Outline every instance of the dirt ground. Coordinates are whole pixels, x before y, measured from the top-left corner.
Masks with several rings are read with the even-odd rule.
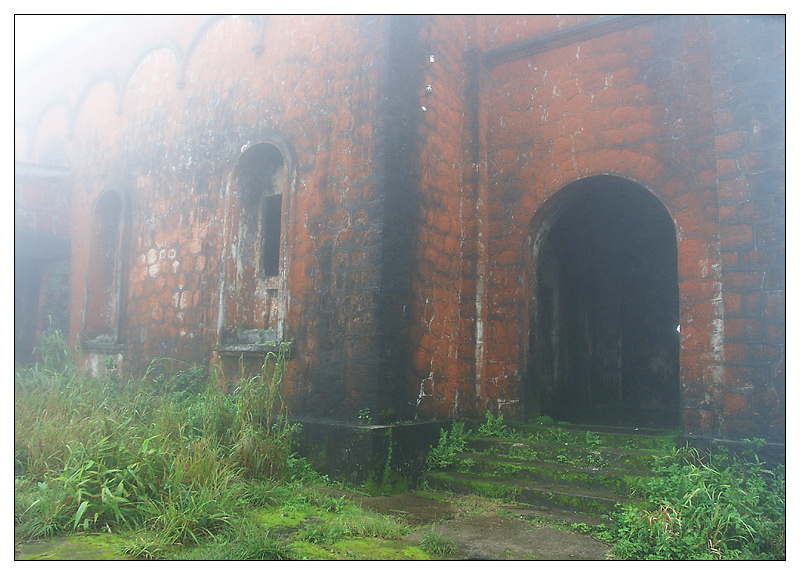
[[[526,507],[510,504],[501,504],[473,496],[454,497],[447,500],[435,499],[414,493],[404,493],[396,495],[377,497],[353,497],[354,501],[365,508],[405,518],[412,527],[431,525],[434,530],[458,546],[458,553],[449,558],[460,560],[592,560],[598,561],[607,559],[611,546],[588,535],[557,528],[546,524],[547,517]],[[413,543],[423,535],[419,530],[409,535],[409,542]],[[533,514],[539,519],[545,519],[545,523],[530,520]]]
[[[375,497],[328,489],[332,495],[345,496],[363,508],[402,518],[413,528],[428,526],[456,546],[457,551],[446,558],[452,560],[584,560],[601,561],[607,559],[611,546],[588,535],[554,527],[555,520],[574,522],[588,522],[589,518],[576,516],[568,517],[544,513],[526,506],[502,503],[477,496],[410,492],[395,495]],[[15,546],[15,559],[40,557],[64,560],[77,559],[128,559],[123,554],[104,547],[102,534],[90,539],[59,537],[40,542],[31,542]],[[416,529],[403,539],[410,546],[417,545],[428,530]]]

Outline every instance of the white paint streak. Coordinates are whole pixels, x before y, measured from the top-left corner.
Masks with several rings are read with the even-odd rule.
[[[485,288],[485,267],[483,259],[483,255],[485,250],[480,233],[479,234],[478,244],[479,256],[477,267],[476,298],[476,343],[475,360],[476,364],[475,371],[476,375],[475,388],[476,397],[480,397],[482,393],[481,386],[483,367],[484,339],[484,327],[482,315],[483,305],[483,299]]]

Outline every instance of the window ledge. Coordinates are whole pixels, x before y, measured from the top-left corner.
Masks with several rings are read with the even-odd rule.
[[[220,356],[263,356],[270,352],[277,352],[282,342],[277,341],[259,344],[249,344],[219,345],[216,350]]]
[[[281,343],[276,329],[263,330],[255,329],[227,329],[223,335],[223,340],[217,345],[217,350],[220,355],[263,355],[271,351],[277,351]]]
[[[83,351],[95,353],[116,354],[124,352],[125,346],[123,343],[114,341],[90,340],[85,340],[80,343]]]

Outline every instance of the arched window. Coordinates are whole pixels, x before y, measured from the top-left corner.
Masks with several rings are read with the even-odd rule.
[[[114,190],[109,190],[100,195],[94,206],[90,222],[89,257],[84,299],[83,322],[83,339],[88,345],[104,346],[119,344],[121,315],[122,277],[122,244],[124,221],[124,200],[122,195]]]
[[[259,144],[250,148],[243,154],[234,171],[231,187],[238,218],[238,235],[237,248],[241,255],[239,263],[253,270],[255,275],[265,278],[278,276],[280,271],[281,215],[282,200],[286,179],[283,157],[277,147],[270,144]]]
[[[262,346],[281,340],[286,298],[285,251],[286,247],[284,215],[287,211],[290,180],[285,151],[271,143],[259,143],[249,147],[237,161],[229,181],[225,220],[225,252],[220,294],[219,347],[221,351],[247,351],[254,346]]]

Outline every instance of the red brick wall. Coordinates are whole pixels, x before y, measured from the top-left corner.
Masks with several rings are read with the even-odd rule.
[[[519,391],[527,353],[528,284],[522,248],[535,215],[547,200],[573,180],[599,174],[618,175],[643,185],[663,203],[674,220],[677,235],[681,316],[681,377],[683,426],[692,433],[775,435],[782,421],[784,299],[781,280],[783,187],[779,181],[767,199],[754,202],[740,190],[736,210],[727,207],[726,190],[742,182],[741,172],[758,173],[759,182],[782,174],[781,117],[773,114],[737,133],[717,136],[722,116],[715,101],[719,72],[737,67],[716,64],[729,49],[713,47],[712,27],[728,30],[720,18],[661,18],[481,68],[478,112],[474,120],[465,104],[469,73],[468,50],[485,45],[484,62],[491,59],[491,49],[534,37],[536,33],[554,34],[588,18],[489,17],[476,19],[431,19],[429,36],[460,44],[456,57],[442,55],[426,74],[434,92],[422,102],[431,106],[420,124],[423,162],[418,276],[415,284],[416,312],[413,392],[422,411],[444,417],[479,413],[486,408],[519,413]],[[782,38],[765,24],[762,38],[774,42],[759,54],[781,56]],[[473,195],[469,174],[472,141],[478,146],[478,198]],[[759,135],[769,139],[759,156],[752,152]],[[760,388],[741,379],[761,372]],[[743,102],[753,103],[757,78],[752,91],[738,95]],[[748,408],[746,397],[770,416]],[[761,279],[774,278],[766,294]],[[725,155],[736,155],[738,172]],[[762,231],[758,249],[754,225]],[[739,78],[723,78],[737,88]],[[727,37],[751,34],[750,28]],[[717,158],[721,143],[728,149]],[[771,109],[781,109],[779,97]],[[784,93],[778,85],[771,93]]]
[[[514,389],[521,376],[528,309],[520,291],[523,275],[520,252],[537,209],[564,186],[577,179],[599,174],[612,174],[638,182],[659,198],[672,215],[677,231],[682,334],[681,377],[685,397],[694,395],[683,415],[686,427],[712,433],[720,407],[715,393],[722,383],[721,316],[717,234],[709,57],[704,19],[667,19],[656,24],[644,24],[497,65],[491,72],[488,108],[487,178],[483,182],[489,220],[485,223],[487,280],[486,353],[485,385],[487,396],[498,401],[517,402]]]
[[[720,232],[724,314],[725,348],[724,432],[729,435],[759,435],[782,437],[785,432],[785,359],[786,339],[785,266],[786,262],[785,157],[785,19],[777,17],[712,18],[711,26],[714,97],[714,126],[719,186]]]
[[[142,371],[153,357],[172,357],[188,363],[208,363],[216,347],[226,202],[230,175],[244,148],[260,141],[284,142],[294,182],[286,225],[287,337],[296,344],[287,390],[297,414],[353,420],[363,408],[404,418],[480,415],[487,409],[521,414],[533,277],[526,265],[526,241],[563,188],[583,178],[609,174],[634,181],[658,199],[670,214],[677,236],[681,326],[680,378],[683,426],[692,433],[781,435],[785,406],[784,20],[710,17],[640,17],[616,19],[573,16],[326,17],[144,17],[104,23],[17,81],[16,159],[65,166],[76,170],[68,231],[73,245],[71,325],[80,325],[87,271],[89,215],[98,195],[111,188],[127,194],[122,337],[127,365]]]
[[[126,344],[125,361],[131,367],[144,370],[152,357],[172,357],[188,363],[206,363],[215,344],[224,196],[230,173],[244,146],[277,135],[289,143],[298,175],[289,226],[293,235],[290,255],[290,338],[297,342],[291,392],[300,411],[333,410],[336,402],[320,401],[319,381],[357,412],[359,398],[349,398],[345,385],[363,385],[363,364],[372,360],[370,335],[375,333],[373,297],[381,239],[369,211],[381,201],[371,183],[375,168],[377,91],[385,75],[381,62],[385,55],[382,18],[276,16],[267,18],[140,18],[98,26],[93,37],[54,57],[53,68],[33,71],[27,78],[29,132],[22,121],[16,137],[26,158],[44,162],[57,140],[64,151],[63,164],[77,166],[70,235],[74,246],[72,323],[79,326],[87,271],[89,213],[98,195],[107,188],[118,188],[130,196],[128,235],[126,239],[122,339]],[[111,40],[134,30],[131,43]],[[71,63],[78,61],[95,63],[78,69]],[[52,97],[64,93],[64,105]]]
[[[418,242],[416,256],[419,265],[414,276],[413,325],[410,334],[415,350],[413,356],[413,373],[409,392],[422,416],[452,417],[477,412],[474,402],[474,380],[475,258],[473,242],[476,201],[474,181],[469,180],[475,171],[472,135],[475,121],[470,99],[476,97],[477,67],[477,60],[469,50],[468,34],[475,31],[475,17],[433,17],[426,19],[420,42],[429,51],[424,62],[423,81],[419,87],[419,129],[421,166]]]

